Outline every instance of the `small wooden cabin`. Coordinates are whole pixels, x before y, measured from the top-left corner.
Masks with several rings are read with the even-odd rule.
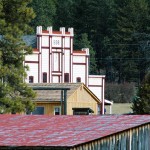
[[[37,97],[33,100],[35,102],[36,106],[36,108],[34,112],[31,113],[33,114],[37,114],[56,115],[68,115],[87,114],[85,115],[93,114],[95,115],[100,114],[100,108],[101,102],[91,90],[82,83],[32,83],[34,84],[29,84],[36,92],[37,93]]]

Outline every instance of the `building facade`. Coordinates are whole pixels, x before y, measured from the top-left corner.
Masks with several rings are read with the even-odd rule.
[[[81,82],[85,84],[102,102],[102,104],[101,113],[104,114],[104,96],[105,76],[103,75],[89,75],[89,49],[87,48],[83,48],[82,50],[78,50],[78,51],[73,50],[73,41],[74,33],[73,28],[68,28],[67,32],[64,27],[61,27],[59,31],[53,31],[52,27],[48,27],[47,30],[42,30],[42,26],[38,26],[37,29],[36,33],[37,37],[37,48],[33,50],[33,54],[25,56],[25,60],[24,64],[29,66],[29,71],[27,71],[27,75],[26,82],[29,83],[72,83]]]
[[[95,115],[99,115],[100,113],[97,106],[99,106],[101,105],[101,101],[95,96],[89,88],[88,88],[82,83],[34,83],[28,85],[34,89],[37,94],[36,98],[32,100],[34,101],[36,105],[36,109],[30,114],[43,115],[88,115],[92,114]]]

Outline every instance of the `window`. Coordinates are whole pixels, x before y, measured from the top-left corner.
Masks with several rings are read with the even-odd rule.
[[[34,77],[33,76],[29,76],[29,83],[33,83],[34,81]]]
[[[95,112],[90,108],[72,108],[73,112],[73,115],[90,115]]]
[[[57,107],[55,107],[54,110],[54,115],[60,115],[61,114],[61,110],[59,106]]]
[[[69,73],[65,73],[64,76],[64,82],[69,82]]]
[[[43,74],[43,83],[47,83],[47,73],[45,71]]]
[[[77,77],[76,80],[76,82],[81,82],[81,78],[79,77]]]
[[[40,107],[36,107],[36,109],[31,113],[34,115],[44,115],[44,107],[38,106]]]

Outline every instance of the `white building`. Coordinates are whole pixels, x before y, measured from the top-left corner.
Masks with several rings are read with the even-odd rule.
[[[101,113],[104,114],[104,96],[105,76],[103,75],[89,75],[89,49],[87,48],[83,48],[82,50],[78,51],[73,50],[73,41],[74,33],[73,28],[68,28],[68,32],[67,30],[66,32],[64,27],[61,27],[59,31],[53,31],[52,27],[48,27],[47,30],[42,30],[42,26],[38,26],[36,34],[37,34],[37,48],[33,50],[33,54],[29,55],[25,57],[25,65],[28,65],[30,69],[27,73],[27,77],[26,82],[29,83],[62,83],[67,82],[71,83],[82,82],[103,102],[102,104]]]

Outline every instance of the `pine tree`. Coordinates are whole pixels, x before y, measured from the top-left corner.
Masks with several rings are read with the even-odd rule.
[[[30,26],[28,25],[30,22],[34,17],[35,16],[33,10],[27,6],[31,0],[6,0],[1,0],[0,3],[0,27],[1,25],[0,33],[1,37],[0,38],[0,113],[7,113],[9,112],[14,113],[26,111],[31,111],[34,109],[34,105],[31,99],[35,97],[35,93],[27,85],[24,81],[26,77],[26,71],[27,67],[23,65],[23,63],[25,55],[32,53],[32,48],[25,45],[24,41],[22,40],[22,36],[31,32],[32,30]]]
[[[120,0],[116,0],[115,5],[116,3],[116,20],[115,18],[116,26],[115,31],[112,38],[112,45],[114,50],[113,50],[111,54],[114,59],[114,63],[113,63],[115,67],[118,72],[119,83],[126,81],[131,82],[138,82],[139,78],[139,76],[144,75],[143,72],[145,72],[147,66],[143,64],[146,62],[143,49],[141,49],[141,42],[145,40],[145,37],[144,37],[140,35],[145,35],[149,34],[149,27],[150,17],[148,3],[144,0],[126,0],[123,2]],[[140,71],[143,70],[142,72]]]
[[[30,5],[33,9],[36,14],[36,17],[32,20],[31,25],[34,28],[32,29],[36,29],[37,26],[42,26],[45,30],[48,26],[52,26],[54,21],[54,19],[56,12],[56,0],[32,0],[32,3]]]
[[[56,14],[54,20],[54,27],[55,29],[59,29],[60,27],[64,27],[68,28],[69,27],[73,27],[74,23],[75,20],[74,20],[73,16],[74,12],[74,8],[73,3],[74,5],[73,1],[75,0],[57,0],[56,5]]]
[[[75,36],[75,48],[78,49],[85,48],[89,48],[90,58],[90,67],[89,65],[90,70],[90,74],[94,74],[98,72],[97,71],[96,69],[97,69],[96,65],[95,52],[92,47],[91,44],[91,43],[88,39],[88,35],[85,33],[81,34],[81,35],[80,39],[77,40]]]
[[[132,107],[134,113],[137,114],[150,114],[150,74],[149,72],[146,76],[144,81],[138,89],[137,95],[134,97]]]

